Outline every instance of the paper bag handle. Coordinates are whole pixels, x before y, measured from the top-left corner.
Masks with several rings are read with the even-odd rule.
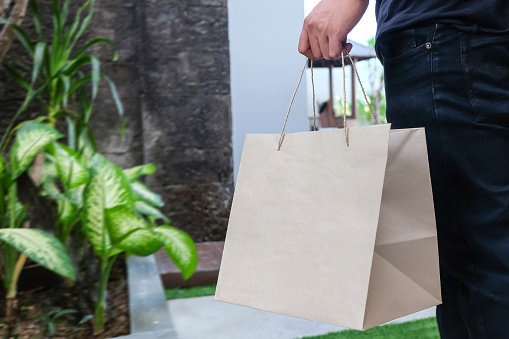
[[[346,122],[346,78],[344,58],[344,53],[345,51],[350,60],[358,81],[361,87],[364,97],[365,101],[368,106],[376,124],[378,124],[378,121],[373,111],[366,94],[356,67],[355,64],[350,55],[346,50],[343,50],[341,54],[342,65],[343,79],[343,93],[344,99],[343,116],[345,135],[345,140],[348,147],[349,147],[348,125]],[[313,60],[306,58],[306,62],[301,72],[298,83],[294,92],[292,96],[290,104],[287,112],[282,130],[280,136],[278,146],[278,152],[281,148],[284,137],[284,130],[286,126],[289,115],[294,99],[299,87],[302,80],[303,75],[309,60],[310,64],[312,86],[313,98],[313,130],[316,131],[316,114],[315,91],[313,71]]]

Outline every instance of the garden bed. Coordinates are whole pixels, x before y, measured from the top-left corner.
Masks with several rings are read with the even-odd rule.
[[[93,313],[92,305],[83,301],[79,296],[76,288],[65,288],[60,285],[56,285],[19,292],[18,299],[19,314],[16,333],[19,334],[19,339],[31,339],[48,337],[51,326],[54,326],[54,338],[110,338],[129,334],[129,313],[125,258],[118,258],[112,270],[108,287],[108,305],[105,332],[94,337],[92,333],[92,318],[79,325],[80,321]],[[5,326],[5,303],[1,302],[0,307],[0,338],[4,338]],[[53,321],[40,319],[55,312],[64,310],[73,310],[77,312],[61,316]],[[5,298],[2,290],[0,298]],[[86,295],[90,295],[89,291],[83,291]]]

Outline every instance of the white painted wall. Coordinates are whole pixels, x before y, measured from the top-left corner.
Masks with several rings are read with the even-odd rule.
[[[228,0],[231,73],[231,86],[233,133],[232,139],[233,151],[234,173],[235,181],[238,171],[245,134],[252,133],[280,133],[289,103],[306,58],[299,54],[297,48],[304,17],[304,1],[288,0],[259,0],[255,1],[243,0]],[[285,132],[299,132],[308,130],[309,124],[307,114],[306,81],[303,81],[294,102]]]

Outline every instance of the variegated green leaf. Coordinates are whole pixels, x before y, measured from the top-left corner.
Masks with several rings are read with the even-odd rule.
[[[160,226],[154,230],[160,239],[164,242],[164,247],[167,254],[179,269],[184,279],[187,279],[192,276],[196,269],[198,262],[198,256],[196,248],[191,237],[186,233],[174,227],[168,226]]]
[[[105,197],[106,195],[104,182],[100,174],[92,172],[83,194],[83,225],[85,232],[97,255],[103,259],[106,258],[111,247],[111,243],[109,235],[106,228],[104,212],[105,206]]]
[[[156,167],[154,164],[148,163],[150,164],[146,164],[128,169],[124,169],[123,171],[130,183],[131,183],[138,179],[140,176],[145,175],[150,175],[156,172]]]
[[[4,241],[26,255],[27,257],[54,272],[68,278],[75,279],[75,273],[69,257],[62,243],[50,234],[38,229],[0,229],[0,240]]]
[[[133,203],[132,192],[129,186],[129,182],[123,173],[121,169],[100,154],[96,154],[93,159],[93,163],[92,167],[97,174],[100,175],[104,184],[105,198],[105,208],[111,208],[120,205],[125,205],[130,208],[133,207]]]
[[[136,201],[135,204],[135,209],[137,213],[149,216],[153,216],[153,217],[162,219],[167,222],[169,222],[169,219],[158,209],[148,204],[143,201]]]
[[[162,207],[164,204],[160,195],[155,193],[151,191],[149,187],[139,181],[135,181],[130,185],[133,192],[136,200],[143,201],[153,206],[158,207]]]
[[[88,179],[88,171],[81,165],[79,154],[65,145],[54,143],[53,148],[54,156],[60,179],[62,181],[66,188],[71,189],[82,185],[86,183]]]
[[[62,200],[58,200],[57,202],[59,219],[62,223],[66,224],[72,222],[76,217],[77,209],[75,205],[68,201]]]
[[[52,181],[58,178],[58,173],[54,158],[49,155],[49,154],[45,153],[46,158],[44,162],[42,167],[41,182],[42,183],[49,181]]]
[[[36,154],[40,152],[45,146],[63,136],[59,132],[49,125],[33,122],[24,122],[16,132],[16,138],[10,153],[10,157],[12,165],[13,178],[17,178],[20,175],[30,166]]]
[[[78,148],[79,152],[84,159],[85,159],[87,164],[90,164],[93,157],[96,153],[96,150],[94,144],[91,139],[91,138],[87,132],[87,129],[83,128],[81,132],[78,137]]]
[[[129,253],[140,256],[146,256],[155,252],[164,245],[158,238],[156,238],[153,231],[139,215],[129,209],[125,206],[116,206],[116,207],[106,210],[106,217],[108,229],[112,240],[114,243],[119,242],[117,247]],[[128,236],[124,238],[128,233]]]
[[[54,180],[47,180],[42,183],[42,186],[41,195],[49,197],[55,200],[61,200],[70,201],[68,198],[63,195],[57,186]]]
[[[79,208],[83,205],[83,194],[85,187],[85,185],[83,185],[70,190],[69,191],[69,196],[71,200],[70,200],[73,204]]]

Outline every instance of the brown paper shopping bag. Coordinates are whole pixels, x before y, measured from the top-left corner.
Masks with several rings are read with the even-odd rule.
[[[276,135],[246,135],[217,285],[216,300],[305,319],[362,330],[441,303],[436,232],[424,129],[390,130],[390,124],[363,127]]]

